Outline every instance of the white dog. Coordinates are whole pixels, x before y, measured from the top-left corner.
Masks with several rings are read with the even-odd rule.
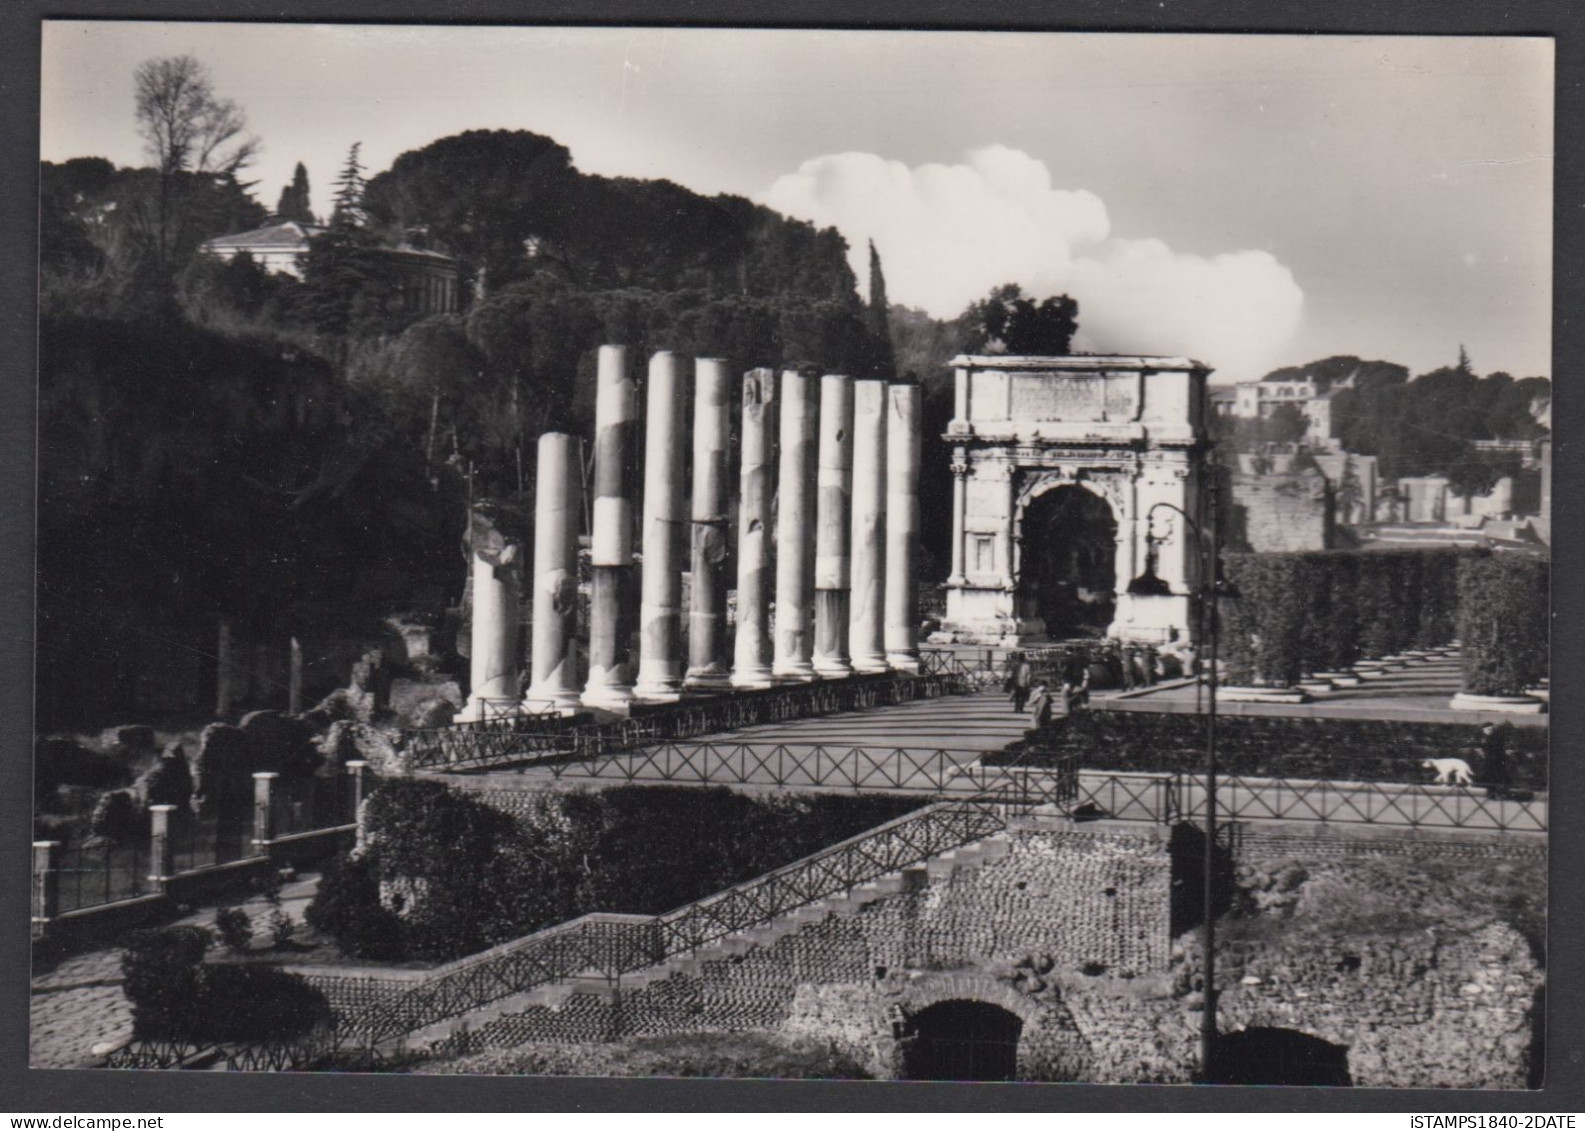
[[[1421,763],[1422,769],[1436,771],[1435,784],[1468,786],[1472,783],[1472,772],[1468,763],[1462,758],[1447,757],[1426,760]]]

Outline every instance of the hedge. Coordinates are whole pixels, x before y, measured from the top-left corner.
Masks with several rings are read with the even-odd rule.
[[[132,1005],[135,1037],[144,1040],[173,1039],[216,1043],[279,1040],[301,1035],[331,1018],[327,999],[299,976],[272,966],[205,964],[204,957],[214,939],[208,930],[190,926],[135,932],[122,957],[123,990]]]
[[[1254,777],[1277,777],[1318,780],[1426,783],[1432,775],[1420,766],[1426,758],[1463,757],[1481,780],[1481,740],[1479,724],[1425,723],[1382,720],[1223,715],[1217,722],[1218,765],[1221,772]],[[1088,711],[1058,719],[1024,741],[984,760],[989,764],[1055,765],[1064,755],[1077,754],[1081,767],[1102,770],[1199,773],[1205,762],[1205,719],[1199,715],[1124,711]],[[1547,732],[1546,728],[1506,728],[1511,786],[1524,789],[1547,789]]]
[[[1462,644],[1464,690],[1481,695],[1515,695],[1534,685],[1549,672],[1549,562],[1543,559],[1507,555],[1463,560],[1457,570],[1458,606],[1458,634]]]
[[[1224,555],[1224,573],[1235,595],[1219,601],[1224,678],[1231,683],[1288,686],[1315,672],[1345,669],[1360,660],[1447,645],[1454,637],[1455,613],[1459,605],[1458,562],[1486,556],[1481,552],[1438,550],[1337,551]]]
[[[639,787],[539,795],[526,819],[518,820],[440,782],[393,780],[371,796],[364,812],[367,846],[359,859],[344,858],[328,869],[308,910],[308,921],[354,958],[445,960],[463,956],[591,911],[658,914],[759,875],[916,808],[917,799],[876,796],[799,795],[749,796],[723,788]]]

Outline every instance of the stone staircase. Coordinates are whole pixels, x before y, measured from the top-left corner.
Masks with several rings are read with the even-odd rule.
[[[756,926],[728,934],[693,951],[671,956],[652,966],[623,975],[616,983],[597,975],[565,979],[510,996],[464,1014],[445,1019],[411,1033],[405,1041],[410,1049],[431,1049],[464,1042],[468,1033],[479,1033],[494,1022],[538,1007],[560,1012],[575,995],[588,995],[610,1003],[619,995],[630,995],[674,977],[696,974],[708,963],[730,960],[757,948],[769,948],[781,939],[829,917],[850,918],[876,902],[936,879],[946,879],[959,869],[974,869],[1007,856],[1019,828],[1040,821],[1040,817],[1015,818],[1001,831],[816,900]]]

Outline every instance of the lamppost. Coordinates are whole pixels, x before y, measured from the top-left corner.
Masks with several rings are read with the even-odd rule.
[[[1146,543],[1152,542],[1151,523],[1156,510],[1168,510],[1180,515],[1194,533],[1200,556],[1198,593],[1200,636],[1209,646],[1197,692],[1202,683],[1206,691],[1205,730],[1205,800],[1202,904],[1203,908],[1202,938],[1203,994],[1200,1065],[1202,1082],[1213,1081],[1218,1034],[1216,993],[1214,981],[1215,959],[1214,899],[1215,890],[1217,815],[1217,711],[1219,620],[1215,601],[1223,589],[1219,576],[1220,556],[1219,485],[1213,469],[1206,489],[1207,511],[1206,516],[1209,532],[1181,508],[1169,502],[1157,502],[1145,513]],[[1154,573],[1154,552],[1147,553],[1146,572],[1129,583],[1128,593],[1138,596],[1161,596],[1171,593],[1168,584]]]

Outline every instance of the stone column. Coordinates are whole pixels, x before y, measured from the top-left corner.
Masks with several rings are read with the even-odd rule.
[[[289,647],[288,704],[288,714],[297,715],[302,713],[303,685],[303,652],[299,641],[295,636],[290,638]]]
[[[965,570],[965,543],[966,481],[968,470],[967,456],[962,446],[954,449],[953,461],[950,468],[953,479],[951,554],[950,573],[946,583],[950,587],[961,587],[966,583]]]
[[[898,671],[915,672],[919,671],[917,591],[917,557],[919,530],[920,414],[921,393],[918,385],[891,385],[888,394],[887,432],[885,596],[884,637],[887,663]],[[955,553],[961,568],[961,537]],[[954,515],[954,523],[961,527],[961,509]],[[962,491],[962,478],[956,478],[957,490]]]
[[[470,639],[470,695],[457,721],[474,722],[509,714],[515,709],[520,695],[517,638],[519,614],[519,595],[516,568],[517,547],[499,537],[477,513],[472,518],[472,621]]]
[[[859,380],[854,387],[853,453],[849,643],[853,668],[862,674],[888,671],[883,630],[884,610],[886,535],[887,383],[880,380]]]
[[[577,542],[582,513],[582,486],[575,438],[563,433],[544,433],[538,438],[533,575],[532,680],[523,702],[529,711],[572,713],[580,706],[574,650],[578,604]]]
[[[660,351],[651,357],[647,387],[647,417],[646,421],[640,659],[634,695],[649,701],[676,701],[682,690],[681,622],[683,541],[688,512],[685,491],[683,414],[688,402],[690,380],[683,363],[670,351]]]
[[[693,439],[693,476],[691,502],[690,606],[688,639],[689,665],[684,682],[689,688],[718,689],[730,686],[725,650],[729,505],[728,486],[730,424],[730,377],[725,360],[702,357],[696,361]]]
[[[46,923],[59,915],[59,858],[61,850],[61,842],[55,841],[33,841],[31,918],[34,923]]]
[[[274,836],[275,818],[273,796],[273,784],[279,775],[273,771],[253,773],[254,787],[253,826],[252,841],[255,856],[267,855]]]
[[[815,473],[817,404],[815,400],[816,376],[790,369],[782,374],[783,395],[782,399],[777,506],[775,645],[774,674],[779,679],[808,681],[816,677],[811,661],[813,645],[813,582],[815,550],[813,493]]]
[[[774,370],[762,367],[746,374],[743,381],[738,532],[736,628],[732,685],[743,688],[767,688],[772,682],[769,610],[772,576],[770,535],[773,512],[775,440],[778,421],[777,380]]]
[[[850,499],[852,487],[854,402],[852,378],[828,374],[821,379],[816,515],[815,612],[814,670],[821,678],[841,678],[854,673],[848,654],[848,626],[851,571],[850,548]]]
[[[363,760],[351,760],[344,764],[344,770],[350,780],[350,823],[357,823],[358,814],[366,792],[366,774],[368,763]]]
[[[633,554],[632,535],[633,435],[636,425],[636,386],[629,372],[625,346],[608,345],[600,347],[597,380],[593,510],[591,548],[592,574],[588,679],[582,699],[586,705],[622,710],[633,697],[629,673],[631,622],[629,594]]]
[[[150,847],[148,880],[155,892],[163,891],[174,870],[173,848],[170,837],[170,814],[177,808],[171,804],[155,804],[148,807],[150,818]]]

